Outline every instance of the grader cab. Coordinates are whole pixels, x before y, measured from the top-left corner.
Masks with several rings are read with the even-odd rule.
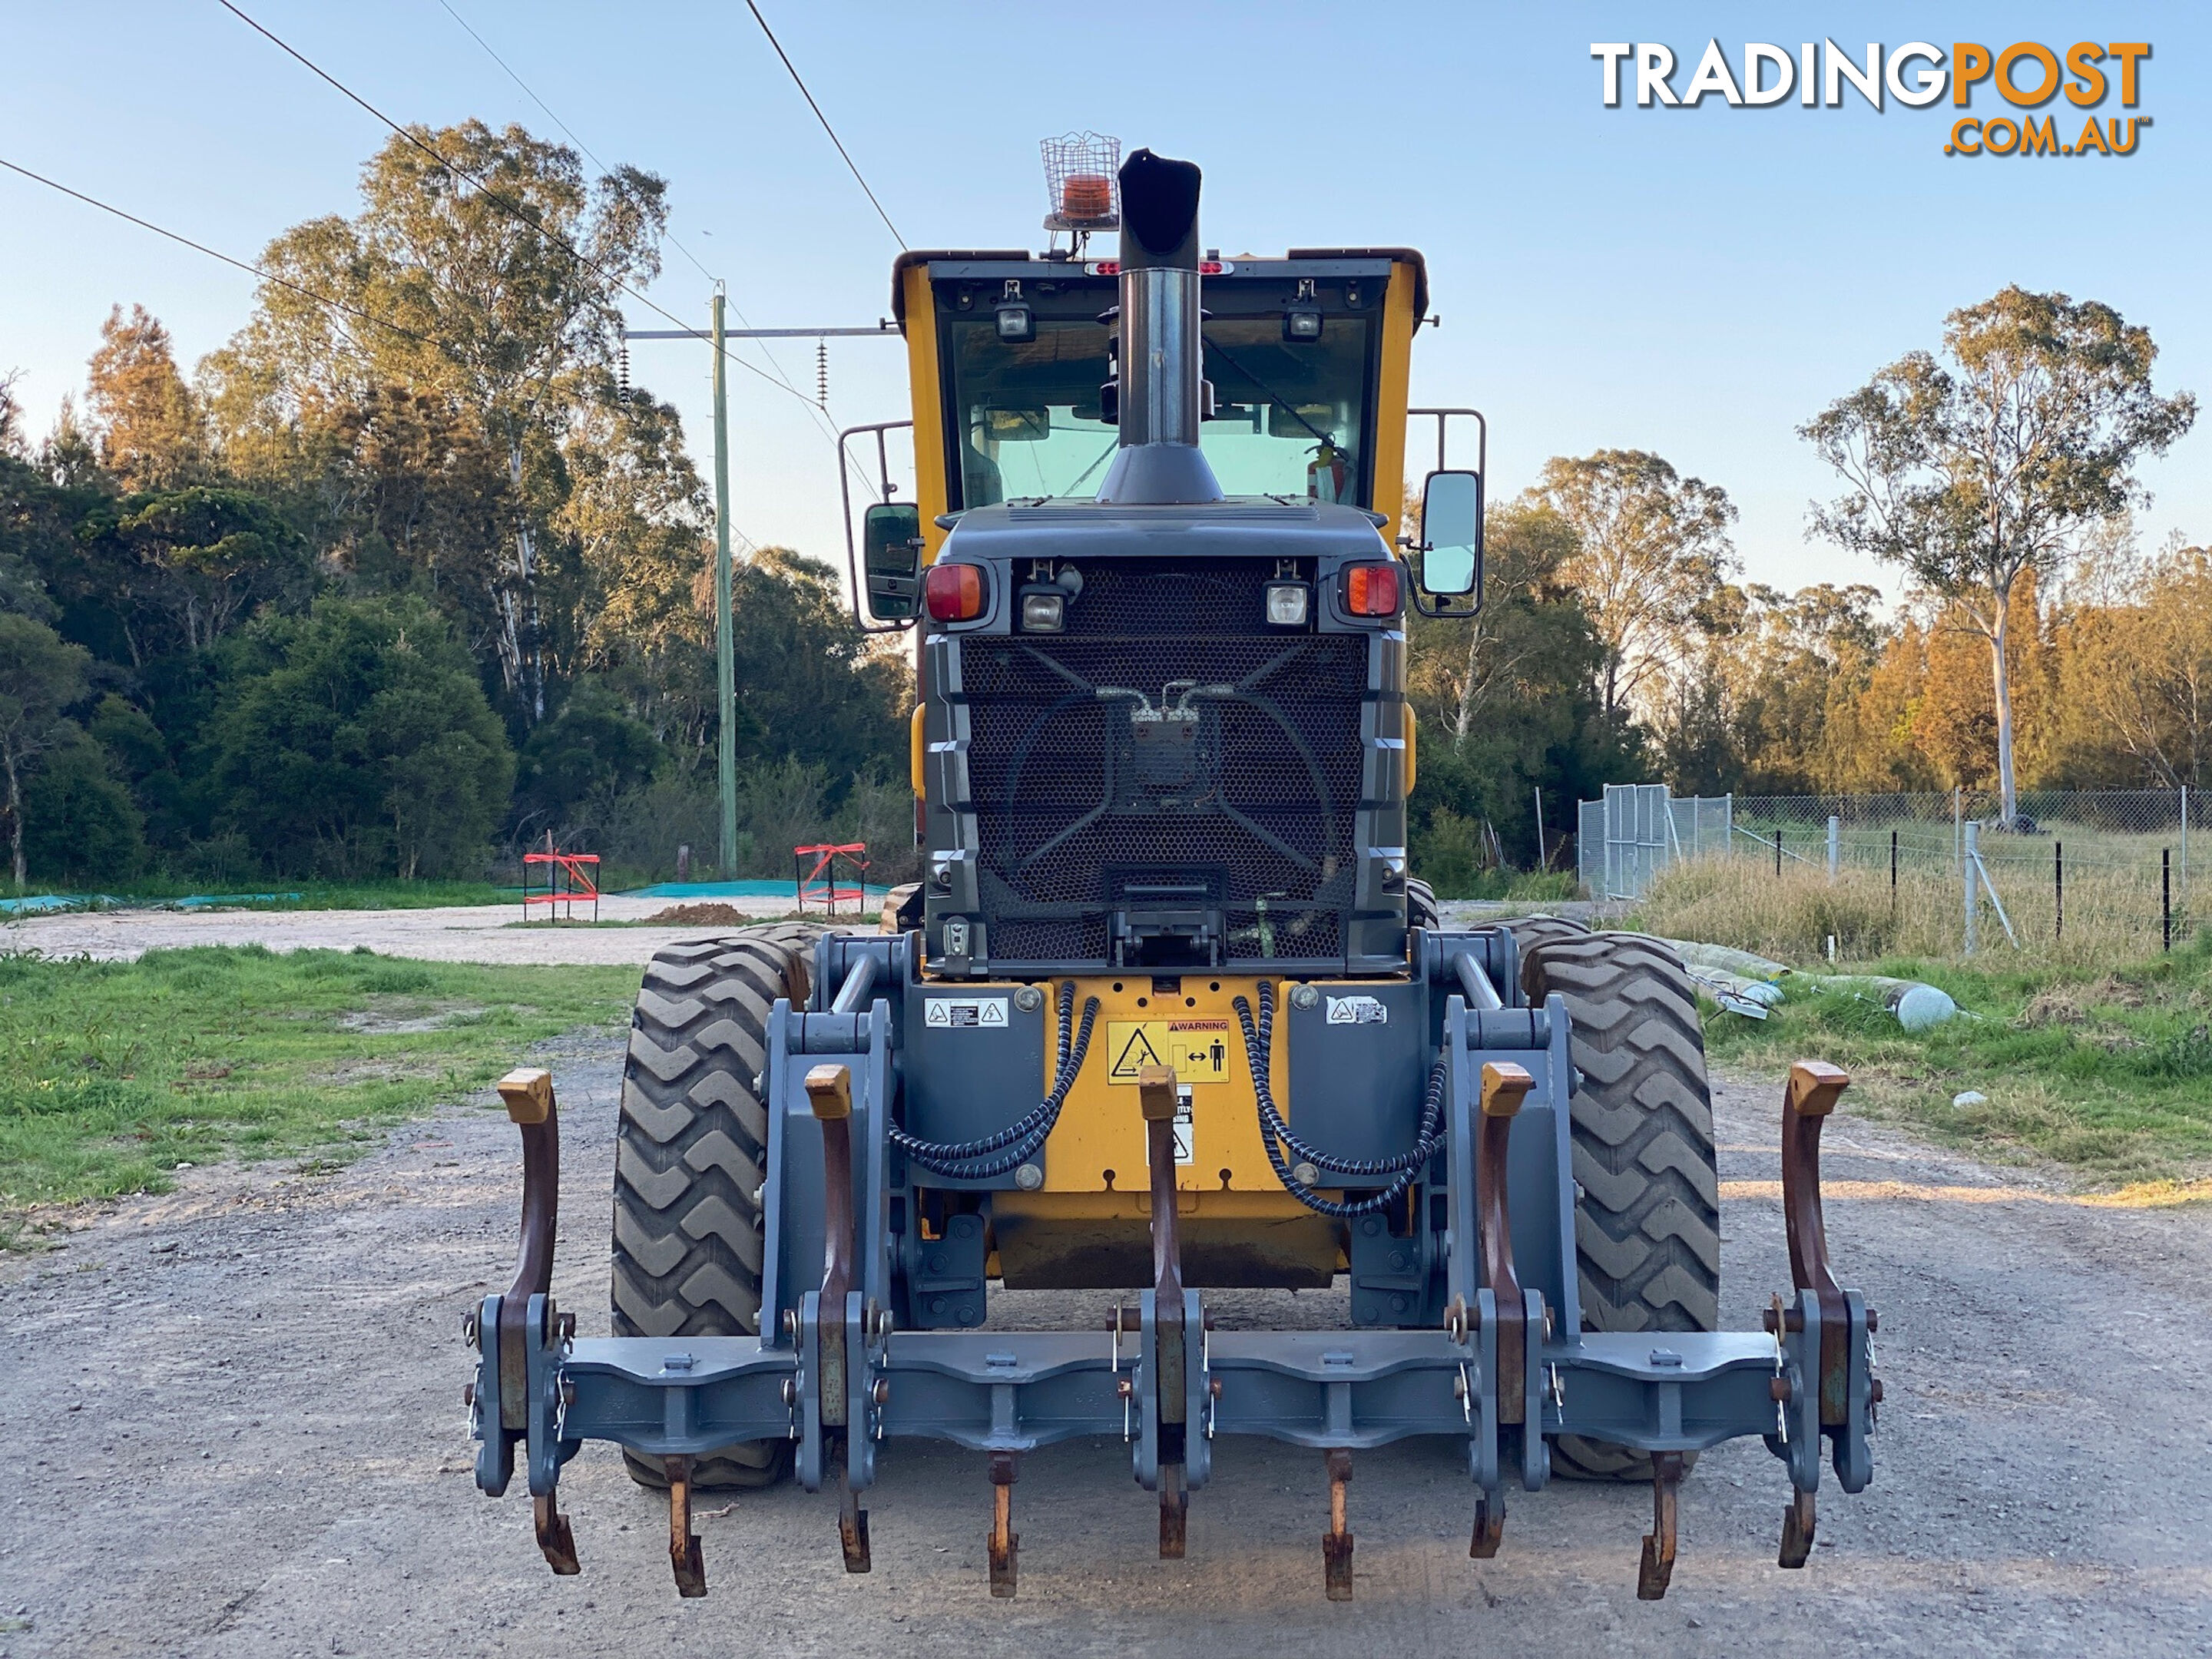
[[[1449,1443],[1473,1484],[1471,1554],[1501,1549],[1509,1486],[1535,1492],[1555,1474],[1649,1482],[1654,1493],[1638,1590],[1662,1595],[1676,1556],[1675,1493],[1688,1460],[1735,1437],[1756,1436],[1784,1462],[1782,1564],[1802,1566],[1826,1449],[1845,1491],[1871,1478],[1874,1316],[1827,1263],[1818,1139],[1844,1079],[1817,1062],[1794,1071],[1781,1108],[1792,1295],[1776,1296],[1765,1330],[1723,1334],[1718,1315],[1718,1186],[1693,994],[1673,954],[1650,939],[1549,921],[1455,930],[1407,866],[1407,613],[1471,615],[1480,601],[1480,423],[1471,413],[1406,407],[1409,353],[1427,304],[1420,257],[1406,249],[1224,257],[1200,247],[1196,167],[1140,152],[1054,181],[1069,247],[902,255],[894,276],[912,366],[918,501],[871,504],[854,580],[872,623],[917,626],[920,687],[912,740],[922,879],[873,935],[759,929],[663,951],[647,971],[631,1035],[615,1168],[612,1337],[575,1336],[549,1297],[558,1122],[543,1073],[502,1085],[525,1141],[524,1249],[513,1288],[485,1299],[467,1326],[479,1355],[471,1409],[483,1490],[497,1494],[520,1458],[556,1571],[578,1570],[557,1498],[562,1468],[591,1439],[618,1445],[640,1481],[665,1487],[680,1592],[705,1593],[691,1496],[793,1477],[837,1493],[845,1567],[870,1562],[863,1498],[897,1440],[949,1440],[979,1453],[992,1589],[1012,1595],[1018,1558],[1012,1509],[1019,1461],[1063,1440],[1119,1441],[1139,1485],[1157,1496],[1163,1555],[1181,1556],[1188,1499],[1226,1435],[1257,1436],[1323,1454],[1325,1594],[1349,1596],[1352,1539],[1346,1503],[1355,1453],[1410,1437]],[[1218,1292],[1303,1288],[1334,1297],[1334,1328],[1217,1328]],[[1115,1291],[1110,1312],[1081,1328],[997,1315],[1002,1297],[1026,1291]],[[1395,522],[1410,415],[1437,422],[1422,524],[1401,538]],[[1474,419],[1477,465],[1444,466],[1455,417]],[[1117,228],[1118,258],[1086,258],[1087,234]]]

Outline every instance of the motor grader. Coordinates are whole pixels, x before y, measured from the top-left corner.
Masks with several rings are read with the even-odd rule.
[[[637,1479],[668,1492],[672,1566],[681,1595],[706,1594],[692,1494],[784,1480],[836,1492],[844,1568],[869,1570],[868,1488],[899,1438],[943,1439],[976,1452],[993,1595],[1017,1589],[1013,1489],[1025,1453],[1070,1439],[1122,1457],[1158,1504],[1160,1554],[1182,1555],[1187,1509],[1223,1436],[1258,1436],[1322,1455],[1324,1594],[1352,1595],[1352,1458],[1364,1449],[1422,1436],[1468,1468],[1474,1557],[1501,1550],[1509,1487],[1538,1491],[1556,1474],[1650,1484],[1638,1594],[1663,1595],[1675,1560],[1677,1486],[1698,1450],[1759,1435],[1787,1472],[1779,1564],[1805,1565],[1824,1449],[1844,1491],[1870,1480],[1875,1316],[1830,1272],[1819,1197],[1819,1133],[1846,1079],[1816,1061],[1793,1069],[1780,1116],[1792,1286],[1754,1333],[1718,1332],[1718,1192],[1699,1020],[1681,963],[1656,941],[1551,921],[1452,928],[1407,865],[1407,811],[1418,759],[1406,691],[1408,616],[1469,617],[1480,604],[1482,426],[1472,411],[1407,409],[1409,354],[1429,303],[1421,256],[1394,247],[1224,258],[1199,246],[1197,167],[1143,152],[1057,179],[1052,250],[902,253],[893,295],[911,367],[917,500],[869,505],[854,582],[868,626],[915,626],[919,682],[911,750],[922,878],[873,933],[751,930],[661,951],[646,972],[630,1036],[615,1167],[611,1337],[586,1340],[549,1297],[559,1143],[550,1078],[524,1071],[501,1085],[524,1140],[523,1250],[513,1285],[469,1316],[478,1485],[498,1495],[522,1462],[541,1547],[556,1573],[578,1571],[558,1477],[587,1440],[618,1445]],[[1217,1328],[1209,1297],[1290,1287],[1334,1297],[1335,1328]],[[1116,1291],[1103,1319],[1057,1330],[994,1316],[1003,1297],[1036,1290]],[[1438,447],[1416,530],[1396,525],[1409,419],[1433,418]],[[1447,434],[1473,428],[1476,465],[1448,466]],[[1111,228],[1119,257],[1088,258],[1087,236]]]

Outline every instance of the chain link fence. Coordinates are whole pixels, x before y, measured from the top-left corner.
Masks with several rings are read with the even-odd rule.
[[[2140,955],[2179,944],[2193,933],[2192,864],[2212,859],[2203,793],[2191,790],[2022,791],[2008,824],[1994,791],[1848,795],[1672,797],[1662,786],[1609,786],[1602,800],[1582,804],[1577,861],[1586,891],[1598,900],[1642,902],[1662,872],[1689,860],[1728,858],[1739,879],[1760,864],[1776,884],[1826,883],[1834,890],[1839,918],[1887,902],[1893,924],[1878,932],[1889,945],[1956,951],[2010,946],[2032,954],[2079,958]]]

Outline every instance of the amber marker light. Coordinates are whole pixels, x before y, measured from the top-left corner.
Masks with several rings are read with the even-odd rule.
[[[981,615],[985,608],[987,589],[983,570],[976,565],[963,563],[940,563],[931,566],[923,578],[927,611],[933,620],[941,622],[972,621]]]
[[[1343,597],[1346,611],[1355,616],[1379,617],[1395,616],[1400,609],[1401,596],[1398,568],[1394,563],[1351,565],[1343,572]]]

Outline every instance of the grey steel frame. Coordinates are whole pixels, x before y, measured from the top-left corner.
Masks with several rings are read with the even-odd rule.
[[[1662,1594],[1672,1557],[1672,1481],[1680,1455],[1755,1434],[1785,1463],[1792,1491],[1782,1564],[1802,1565],[1825,1438],[1842,1489],[1860,1492],[1871,1479],[1875,1402],[1871,1318],[1858,1292],[1834,1292],[1819,1224],[1816,1121],[1809,1224],[1790,1211],[1795,1303],[1775,1298],[1766,1333],[1584,1333],[1577,1306],[1566,1012],[1558,996],[1533,1013],[1489,1018],[1455,989],[1444,1006],[1446,1139],[1430,1179],[1449,1204],[1443,1265],[1452,1315],[1441,1328],[1208,1333],[1201,1293],[1186,1291],[1183,1330],[1199,1334],[1183,1364],[1184,1482],[1204,1486],[1214,1437],[1242,1434],[1347,1453],[1425,1434],[1458,1441],[1493,1534],[1509,1480],[1534,1492],[1550,1478],[1549,1438],[1569,1433],[1657,1454],[1664,1567],[1646,1540],[1645,1593]],[[897,1330],[893,1328],[889,1125],[898,1088],[890,1000],[872,992],[879,974],[896,983],[902,939],[852,954],[839,995],[817,1013],[777,1003],[770,1023],[765,1284],[760,1337],[580,1339],[538,1285],[521,1322],[526,1352],[502,1398],[502,1296],[488,1297],[466,1326],[480,1351],[471,1410],[480,1487],[499,1495],[520,1451],[545,1540],[561,1469],[586,1440],[612,1441],[647,1459],[696,1458],[736,1442],[789,1439],[804,1488],[867,1489],[886,1437],[920,1437],[1011,1455],[1079,1437],[1122,1437],[1139,1483],[1153,1491],[1161,1480],[1160,1324],[1152,1291],[1141,1292],[1136,1328],[1104,1331]],[[1559,1307],[1525,1290],[1525,1431],[1502,1420],[1498,1306],[1482,1275],[1484,1218],[1476,1212],[1480,1080],[1486,1063],[1522,1066],[1533,1081],[1514,1161],[1553,1184],[1558,1222],[1529,1277],[1563,1288]],[[780,1306],[781,1253],[823,1231],[822,1154],[804,1073],[825,1063],[848,1068],[856,1243],[851,1289],[832,1307],[813,1289]],[[1466,983],[1482,974],[1446,935],[1425,954]],[[842,1370],[844,1387],[825,1396],[823,1380]]]

